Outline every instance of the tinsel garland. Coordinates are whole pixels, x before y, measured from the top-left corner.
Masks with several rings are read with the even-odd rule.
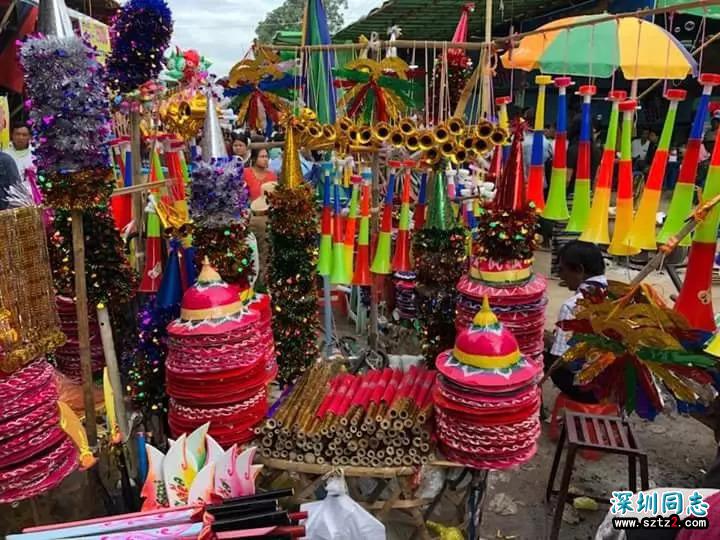
[[[270,261],[267,280],[273,303],[273,331],[278,356],[279,372],[278,379],[281,384],[291,383],[318,357],[317,334],[317,296],[316,292],[317,234],[317,216],[314,195],[310,187],[304,184],[293,189],[280,184],[274,193],[268,194],[269,203],[268,218],[269,227]]]
[[[167,397],[165,393],[165,360],[167,356],[167,325],[179,315],[177,307],[171,308],[162,308],[157,306],[154,295],[140,309],[137,316],[138,334],[138,342],[133,354],[127,374],[128,381],[127,386],[128,392],[134,404],[146,415],[167,413]]]
[[[491,258],[496,261],[525,260],[532,259],[538,246],[538,216],[534,206],[523,210],[505,210],[483,209],[477,219],[475,234],[477,241],[473,242],[473,255],[483,258]]]
[[[194,225],[194,244],[196,248],[196,260],[200,265],[206,256],[224,280],[230,283],[246,284],[251,282],[253,274],[252,251],[247,242],[249,214],[249,200],[247,186],[243,178],[243,166],[239,160],[234,159],[228,162],[220,160],[209,163],[198,161],[194,170],[189,208]]]
[[[428,365],[432,365],[440,352],[453,347],[455,336],[455,324],[456,285],[464,270],[466,255],[465,249],[466,233],[464,228],[457,227],[449,230],[423,229],[415,233],[413,239],[413,254],[418,283],[418,319],[422,332],[422,351]]]
[[[468,62],[464,64],[458,63],[449,63],[447,69],[447,81],[443,81],[444,75],[442,67],[442,62],[436,62],[433,77],[433,94],[432,96],[435,118],[440,119],[441,110],[447,108],[447,104],[440,104],[441,93],[440,88],[444,83],[446,86],[446,99],[449,99],[449,108],[446,116],[452,116],[454,113],[467,82],[471,76],[473,70],[471,64]]]
[[[35,145],[34,156],[40,175],[45,178],[41,183],[48,206],[67,208],[86,208],[102,202],[108,197],[114,181],[109,172],[109,155],[106,143],[110,135],[109,102],[101,65],[97,62],[94,51],[76,37],[61,38],[51,37],[29,38],[20,48],[20,59],[23,66],[28,99],[25,104]]]
[[[85,241],[85,267],[88,299],[93,304],[118,304],[129,300],[134,294],[137,284],[137,275],[129,264],[124,251],[122,240],[117,230],[112,216],[107,207],[97,207],[84,211],[83,218]],[[74,273],[72,239],[72,229],[70,213],[62,209],[55,212],[54,228],[49,241],[49,250],[55,285],[59,293],[74,297]]]
[[[156,78],[163,69],[162,61],[164,53],[170,42],[173,30],[172,14],[165,0],[129,0],[122,7],[113,20],[111,28],[111,39],[112,51],[107,61],[108,83],[112,90],[125,94],[137,89],[146,82]]]

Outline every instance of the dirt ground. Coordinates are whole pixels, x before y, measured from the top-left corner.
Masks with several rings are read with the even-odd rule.
[[[544,495],[555,446],[547,434],[549,426],[546,422],[538,453],[531,462],[517,470],[490,473],[481,528],[481,539],[541,540],[547,537],[551,519],[552,505],[546,505]],[[651,486],[695,487],[714,459],[716,450],[712,432],[696,420],[670,413],[661,415],[652,423],[632,417],[632,425],[649,458]],[[37,523],[54,523],[103,515],[104,505],[93,474],[75,473],[53,492],[37,498],[33,504],[25,502],[14,505],[0,505],[0,535]],[[609,498],[610,492],[627,485],[627,461],[621,457],[610,456],[597,461],[588,461],[578,457],[570,490]],[[570,520],[577,523],[563,522],[560,538],[568,540],[594,539],[595,531],[608,508],[601,506],[598,511],[573,512]],[[552,327],[553,319],[561,303],[571,294],[552,279],[549,287],[548,328]],[[668,296],[676,292],[667,277],[661,274],[653,274],[648,281],[656,285],[662,294]],[[547,274],[549,270],[549,253],[539,253],[536,262],[537,271]],[[544,387],[544,401],[549,409],[554,402],[556,392],[550,382]],[[610,269],[609,277],[627,280],[632,277],[625,270]],[[715,305],[720,307],[720,291],[715,287]],[[389,538],[407,537],[392,530]]]

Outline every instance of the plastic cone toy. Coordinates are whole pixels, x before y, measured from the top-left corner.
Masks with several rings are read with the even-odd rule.
[[[132,219],[132,194],[120,195],[111,198],[111,204],[112,212],[115,223],[117,229],[121,231],[128,225]],[[132,156],[130,151],[126,151],[124,166],[122,167],[124,182],[124,186],[128,187],[132,185]]]
[[[38,31],[46,36],[53,36],[59,38],[66,38],[75,36],[73,29],[69,13],[64,0],[41,0],[38,6],[37,27]]]
[[[583,98],[581,117],[581,129],[578,147],[578,155],[576,167],[572,209],[566,231],[580,233],[585,229],[589,214],[591,197],[590,186],[591,149],[592,140],[591,117],[591,104],[592,96],[596,94],[597,88],[593,85],[585,85],[580,87],[578,92]]]
[[[498,127],[503,129],[509,134],[511,130],[508,111],[508,105],[512,103],[512,96],[503,96],[496,98],[495,102],[498,107]],[[509,136],[501,147],[496,148],[495,154],[498,154],[497,150],[500,150],[500,165],[506,162],[509,156],[511,143]],[[494,178],[498,178],[501,171],[499,168]],[[491,163],[491,171],[494,170]]]
[[[333,215],[332,246],[332,268],[330,278],[331,284],[338,285],[343,285],[350,284],[352,277],[350,274],[350,268],[346,268],[346,254],[344,237],[342,229],[342,219],[339,178],[336,176],[333,185],[333,196],[334,200]]]
[[[552,78],[547,75],[537,75],[535,81],[538,86],[538,95],[535,116],[532,151],[529,172],[527,190],[527,200],[535,204],[538,211],[542,212],[545,207],[544,193],[543,193],[545,181],[544,150],[544,115],[546,96],[546,87],[553,82]]]
[[[348,272],[352,272],[353,264],[356,231],[357,227],[359,194],[362,180],[361,176],[352,174],[351,179],[352,191],[349,206],[349,211],[345,226],[344,243],[345,266]]]
[[[633,222],[633,187],[632,154],[631,146],[632,142],[632,132],[633,120],[637,104],[636,100],[628,100],[619,105],[623,118],[621,140],[621,155],[618,165],[618,184],[616,200],[616,215],[612,241],[608,249],[608,253],[618,256],[625,256],[639,253],[639,249],[630,247],[627,243],[627,238]]]
[[[527,202],[525,198],[524,181],[524,171],[522,145],[523,137],[523,128],[522,124],[518,124],[515,131],[507,161],[503,170],[503,174],[496,183],[496,196],[493,204],[496,209],[501,210],[520,210],[525,209]]]
[[[416,164],[413,162],[405,162],[406,169],[403,181],[401,200],[401,209],[394,256],[392,262],[392,270],[395,272],[408,272],[412,270],[410,258],[410,190],[412,181],[411,168]]]
[[[662,244],[666,243],[670,237],[677,234],[692,211],[700,152],[703,136],[704,125],[708,112],[710,99],[714,86],[720,85],[720,74],[705,73],[699,76],[698,81],[704,88],[696,112],[687,144],[684,158],[681,164],[678,178],[667,214],[666,220],[658,236],[658,242]],[[690,235],[680,240],[680,245],[689,245],[690,241]]]
[[[421,175],[417,201],[414,209],[413,218],[414,230],[419,230],[423,228],[425,222],[427,199],[427,186],[428,174],[426,170]]]
[[[628,245],[639,250],[655,250],[657,246],[656,231],[656,216],[659,208],[662,192],[662,188],[669,155],[669,148],[676,119],[678,104],[685,99],[687,91],[679,89],[672,89],[667,91],[665,97],[670,101],[662,132],[648,175],[642,197],[630,232],[626,240]]]
[[[391,168],[389,176],[387,190],[383,206],[381,228],[378,237],[376,251],[371,268],[371,272],[377,274],[386,275],[391,273],[391,244],[392,222],[392,214],[393,202],[397,172],[402,164],[396,161],[391,161],[388,163]]]
[[[712,275],[716,250],[717,235],[720,224],[720,206],[716,205],[696,228],[690,250],[685,279],[675,306],[677,311],[686,317],[692,328],[712,332],[716,331],[712,298]],[[720,141],[716,135],[715,144],[713,150],[709,169],[703,193],[703,200],[708,201],[720,194]]]
[[[557,77],[554,81],[558,91],[556,127],[557,131],[554,146],[554,153],[548,199],[542,215],[546,219],[558,221],[565,221],[570,217],[567,201],[567,88],[573,84],[569,77]]]
[[[597,244],[610,244],[608,221],[608,213],[611,195],[613,172],[615,160],[618,123],[619,119],[619,103],[627,98],[626,91],[611,91],[608,99],[613,103],[609,120],[607,137],[597,175],[595,191],[586,227],[580,236],[580,240]]]
[[[145,293],[157,293],[159,289],[162,278],[162,264],[160,226],[160,221],[153,204],[149,204],[146,209],[147,219],[147,235],[145,252],[145,266],[143,271],[141,283],[138,291]]]
[[[207,162],[214,160],[226,160],[228,156],[217,111],[217,105],[212,91],[208,90],[206,94],[207,104],[206,113],[203,128],[203,136],[201,142],[202,159]]]
[[[370,221],[371,186],[372,176],[371,170],[365,169],[362,173],[361,200],[360,205],[360,222],[358,238],[358,250],[355,268],[353,278],[353,285],[370,286],[372,283],[369,260],[370,254],[370,237],[369,233]]]
[[[332,185],[331,178],[332,164],[328,162],[322,164],[324,178],[323,201],[323,205],[321,217],[321,235],[318,262],[318,274],[321,276],[330,276],[333,262],[332,255],[332,246],[333,242],[332,231],[332,222],[331,189]]]
[[[424,228],[427,229],[433,229],[447,231],[456,227],[456,220],[447,196],[447,190],[445,178],[445,171],[439,170],[435,175],[432,192],[432,196],[429,201],[428,216]]]

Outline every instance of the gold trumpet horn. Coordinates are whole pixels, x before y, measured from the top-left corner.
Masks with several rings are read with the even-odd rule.
[[[435,146],[435,138],[433,132],[429,130],[424,130],[419,133],[418,138],[419,142],[419,146],[421,150],[426,151]]]
[[[400,128],[396,128],[396,129],[392,131],[390,135],[389,140],[392,146],[396,147],[400,147],[404,145],[405,141],[405,136]]]
[[[323,134],[323,129],[320,123],[316,121],[312,121],[308,123],[307,129],[307,133],[311,138],[315,139],[321,137]]]
[[[420,141],[418,136],[415,132],[405,137],[405,146],[408,150],[412,152],[417,151],[420,147]]]
[[[358,143],[365,145],[369,144],[372,140],[373,134],[372,130],[369,126],[365,126],[360,129],[358,135]]]
[[[478,155],[484,154],[488,152],[490,148],[490,146],[487,140],[479,137],[474,139],[473,148]]]
[[[455,145],[452,141],[448,140],[440,145],[440,151],[443,157],[450,157],[454,155],[455,151]]]
[[[335,126],[329,124],[327,125],[323,125],[322,130],[323,137],[329,142],[334,142],[337,138],[337,131]]]
[[[450,137],[450,132],[448,128],[445,124],[440,124],[434,128],[434,132],[435,138],[437,143],[442,145],[448,141]]]
[[[372,134],[375,139],[380,142],[384,142],[387,141],[391,134],[391,129],[389,125],[385,122],[380,122],[372,127]]]
[[[343,116],[338,120],[337,124],[338,130],[344,133],[348,133],[350,129],[355,125],[352,119],[347,116]]]
[[[360,129],[355,125],[354,125],[348,129],[347,134],[349,140],[353,143],[359,143],[359,141]]]
[[[475,143],[475,137],[469,136],[463,139],[461,143],[463,147],[467,150],[470,150],[474,149]]]
[[[416,125],[414,121],[410,118],[403,118],[399,124],[399,128],[403,135],[407,136],[408,135],[415,133],[416,129]]]
[[[455,147],[454,154],[450,156],[452,161],[456,164],[462,164],[466,162],[469,158],[468,151],[462,146],[460,145]]]
[[[488,121],[482,121],[477,127],[477,133],[479,137],[483,139],[487,139],[491,136],[495,129],[494,125]]]
[[[435,165],[440,161],[441,157],[440,152],[434,147],[427,150],[424,154],[423,158],[426,163],[430,165]]]
[[[497,127],[493,132],[490,137],[491,142],[495,145],[500,146],[498,145],[503,145],[508,141],[509,135],[507,131],[503,128]]]
[[[454,136],[460,136],[464,132],[465,128],[465,122],[462,118],[456,117],[452,117],[446,122],[447,128],[450,134]]]

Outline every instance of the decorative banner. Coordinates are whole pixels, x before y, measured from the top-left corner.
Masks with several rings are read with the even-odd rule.
[[[9,106],[7,96],[0,96],[0,149],[4,150],[9,147],[10,137],[10,121]]]
[[[101,64],[105,65],[106,59],[111,51],[111,44],[109,30],[108,26],[94,19],[84,17],[80,19],[80,31],[82,36],[97,52],[96,58]]]

